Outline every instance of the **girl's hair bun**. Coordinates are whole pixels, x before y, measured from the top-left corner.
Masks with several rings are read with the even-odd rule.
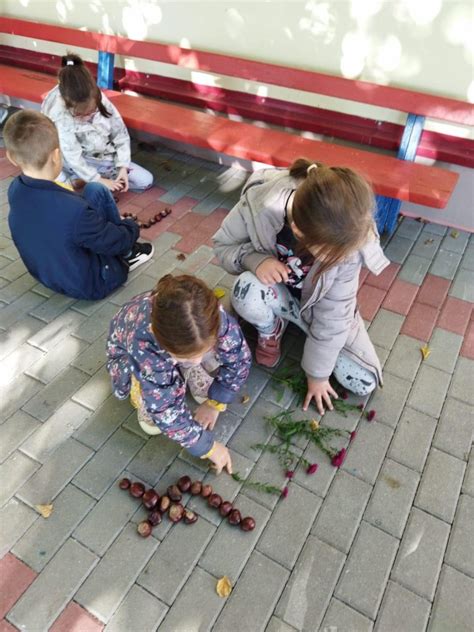
[[[61,61],[61,65],[62,67],[71,66],[80,66],[84,65],[82,59],[79,55],[71,53],[67,53],[69,54],[62,56]]]

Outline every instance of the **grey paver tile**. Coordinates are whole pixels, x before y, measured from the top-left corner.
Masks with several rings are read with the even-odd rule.
[[[470,358],[459,357],[450,386],[448,395],[465,402],[474,405],[474,390],[472,387],[474,383],[474,360],[468,359]]]
[[[470,495],[462,494],[460,497],[452,530],[445,558],[446,563],[469,576],[474,578],[474,549],[472,545],[474,541],[474,500]]]
[[[151,264],[147,271],[147,276],[154,277],[158,279],[167,274],[173,272],[180,262],[177,258],[177,251],[173,250],[169,250],[157,256],[155,252],[155,260]],[[178,239],[182,239],[180,235]]]
[[[370,618],[375,619],[390,571],[398,546],[398,540],[376,528],[366,523],[362,522],[354,544],[335,592],[334,596],[340,599],[349,605]]]
[[[413,246],[413,241],[409,239],[395,235],[390,241],[388,245],[385,250],[385,253],[389,260],[393,262],[402,264],[405,260]]]
[[[54,294],[45,301],[44,301],[29,312],[31,316],[38,318],[44,322],[49,323],[71,306],[75,299],[59,294]]]
[[[384,309],[380,309],[371,324],[369,330],[370,337],[373,343],[390,350],[393,346],[399,334],[402,325],[404,321],[404,316]]]
[[[26,369],[26,374],[44,383],[48,383],[61,373],[74,359],[78,355],[88,347],[86,343],[69,335],[59,344],[47,353],[42,354],[41,358]],[[34,349],[40,350],[35,347],[30,347]]]
[[[429,344],[431,353],[424,362],[425,365],[437,368],[452,374],[454,370],[460,349],[463,341],[463,337],[459,335],[439,328],[435,328]]]
[[[441,248],[434,259],[430,268],[430,273],[434,275],[442,277],[452,281],[455,275],[461,260],[461,255]]]
[[[97,558],[81,545],[70,538],[61,548],[48,565],[16,603],[8,615],[8,620],[20,629],[27,630],[47,630],[69,601],[77,589],[96,564]],[[58,578],[62,579],[58,583]]]
[[[393,375],[392,376],[387,370],[384,374],[384,384],[383,389],[376,390],[372,396],[368,405],[369,409],[375,409],[377,414],[376,417],[377,421],[388,425],[393,428],[396,427],[412,385],[409,381]]]
[[[46,300],[44,298],[30,291],[20,296],[19,298],[7,305],[0,310],[2,327],[6,329],[9,328],[20,320],[24,318],[29,311]]]
[[[167,251],[175,245],[181,238],[181,236],[173,232],[172,233],[172,227],[170,231],[166,231],[160,234],[153,242],[155,249],[155,253],[159,253],[161,254]]]
[[[470,454],[468,465],[465,476],[462,488],[462,492],[470,495],[474,497],[474,448],[472,448]]]
[[[9,500],[17,491],[34,473],[39,467],[38,463],[20,452],[16,451],[7,458],[0,466],[0,479],[2,482],[0,489],[0,507]]]
[[[405,632],[424,631],[426,627],[430,613],[431,605],[426,599],[424,599],[396,583],[389,581],[387,587],[377,620],[375,628],[375,632]]]
[[[152,595],[135,584],[134,584],[105,628],[105,632],[122,632],[136,630],[143,632],[156,632],[167,611],[167,607]]]
[[[414,241],[417,239],[423,228],[423,224],[414,219],[408,217],[404,217],[402,221],[396,230],[397,236],[406,238]]]
[[[25,441],[34,431],[40,427],[40,423],[35,419],[23,411],[19,410],[3,423],[1,429],[1,435],[2,439],[0,445],[0,463],[10,456],[15,449]]]
[[[193,526],[191,534],[187,526],[182,523],[171,529],[138,578],[136,582],[167,604],[171,605],[196,564],[200,556],[215,532],[215,527],[201,517]]]
[[[421,596],[432,601],[434,596],[444,554],[449,534],[449,527],[446,523],[423,511],[413,508],[400,547],[392,572],[392,579]]]
[[[71,363],[73,366],[91,376],[93,376],[100,368],[104,366],[107,360],[105,352],[105,342],[103,338],[98,338],[95,342],[87,346]]]
[[[356,611],[337,599],[332,598],[321,626],[321,632],[347,632],[371,632],[373,628],[373,622],[369,619]]]
[[[438,235],[443,236],[445,235],[447,231],[447,227],[444,226],[440,224],[432,223],[428,223],[424,226],[423,230],[423,234],[429,233]]]
[[[162,436],[155,436],[150,438],[129,464],[128,470],[137,477],[152,485],[156,484],[165,470],[175,458],[180,450],[180,446],[166,437]]]
[[[273,616],[270,620],[264,632],[294,632],[295,628],[287,624],[277,617]]]
[[[421,363],[422,359],[420,348],[420,341],[408,336],[401,334],[397,339],[393,347],[387,362],[384,367],[387,372],[398,377],[411,382],[413,381]]]
[[[38,332],[31,336],[28,340],[29,343],[47,352],[49,351],[62,341],[83,322],[85,316],[71,310],[68,310],[62,314],[47,325],[42,327]]]
[[[342,471],[338,471],[312,529],[312,534],[325,542],[347,554],[349,551],[372,490],[372,487],[363,481]]]
[[[468,245],[465,250],[460,264],[462,268],[467,270],[474,271],[474,245],[471,241]],[[1,298],[1,292],[0,295]]]
[[[372,524],[398,538],[402,537],[405,526],[419,482],[420,477],[418,473],[387,458],[383,466],[365,514],[364,519]]]
[[[9,283],[0,290],[0,300],[9,303],[17,299],[32,288],[37,282],[29,273],[25,273],[14,281]]]
[[[73,400],[90,409],[91,410],[95,410],[107,399],[111,392],[110,377],[105,367],[104,367],[98,371],[77,391],[73,397]]]
[[[474,431],[474,410],[472,406],[468,404],[449,397],[448,396],[444,406],[433,442],[433,446],[438,448],[462,460],[467,460],[468,455],[471,447]]]
[[[17,350],[17,348],[31,336],[44,327],[44,324],[40,321],[29,316],[25,316],[16,322],[12,327],[5,331],[4,330],[0,331],[0,359],[6,358],[8,355]]]
[[[296,471],[295,480],[298,484],[319,496],[324,498],[337,471],[331,464],[328,456],[312,443],[310,443],[303,453],[304,458],[311,463],[318,463],[318,468],[317,473],[312,476],[307,476],[305,468],[299,466]]]
[[[309,632],[318,629],[330,600],[335,586],[345,560],[345,555],[314,537],[310,536],[305,545],[276,609],[275,614],[298,630]],[[307,598],[306,589],[309,585],[311,589],[311,599]]]
[[[143,441],[137,436],[123,429],[118,429],[106,443],[102,446],[73,479],[74,484],[96,499],[100,498],[130,461],[143,444]]]
[[[52,297],[55,293],[54,291],[49,288],[48,288],[41,283],[39,281],[32,289],[32,291],[46,298],[48,298]]]
[[[413,249],[411,253],[425,258],[431,260],[433,259],[440,246],[441,242],[441,236],[433,234],[427,235],[422,233],[417,240]]]
[[[141,293],[152,289],[156,284],[156,278],[153,276],[152,267],[149,267],[147,271],[151,274],[143,274],[136,277],[114,293],[109,297],[109,301],[117,305],[122,305],[128,301],[133,297]]]
[[[26,482],[18,492],[19,498],[31,505],[50,503],[70,481],[76,473],[91,456],[92,451],[70,437],[56,450],[42,467]]]
[[[39,518],[37,512],[32,509],[15,498],[11,498],[0,510],[0,522],[1,526],[0,533],[0,559],[4,556],[24,534],[35,521]]]
[[[243,572],[242,577],[228,600],[213,629],[217,632],[227,632],[234,629],[252,630],[256,632],[263,631],[271,615],[275,605],[289,575],[288,571],[268,558],[255,551],[250,558]]]
[[[30,457],[42,463],[71,436],[90,414],[90,411],[75,403],[68,400],[60,407],[58,411],[54,414],[35,431],[21,446],[21,450]]]
[[[192,253],[186,257],[185,261],[179,263],[179,268],[188,274],[194,274],[208,264],[213,259],[214,255],[212,248],[206,245],[201,245]]]
[[[399,279],[419,286],[422,284],[427,273],[431,263],[431,259],[412,253],[408,257],[404,263],[398,275]]]
[[[256,528],[251,532],[242,532],[239,528],[229,525],[227,521],[222,522],[201,558],[199,564],[203,568],[216,577],[228,576],[235,581],[253,550],[268,520],[270,513],[267,509],[240,494],[234,502],[235,507],[239,509],[243,517],[252,515],[256,522]]]
[[[465,463],[457,458],[433,448],[429,455],[415,501],[415,505],[448,522],[452,522],[465,470]]]
[[[244,418],[238,429],[234,433],[228,444],[229,447],[255,461],[258,459],[261,452],[257,450],[253,450],[252,445],[260,443],[266,444],[273,433],[273,429],[265,422],[264,417],[274,415],[280,413],[282,409],[262,400],[255,402]]]
[[[249,481],[253,482],[257,481],[269,483],[281,489],[285,486],[286,480],[284,472],[275,455],[266,451],[260,458],[248,477]],[[277,495],[264,492],[249,486],[243,488],[242,493],[246,496],[254,500],[267,508],[271,509],[275,506],[279,499]]]
[[[376,352],[381,364],[381,365],[383,369],[389,356],[390,351],[389,350],[379,346],[378,345],[374,345]]]
[[[457,231],[449,230],[447,235],[444,238],[441,245],[444,249],[461,254],[463,253],[469,241],[470,233],[463,231]]]
[[[41,421],[45,421],[66,401],[74,393],[87,381],[88,377],[86,374],[70,366],[56,378],[47,386],[43,387],[38,394],[31,399],[22,409]]]
[[[127,493],[120,489],[117,484],[113,484],[74,531],[73,537],[98,555],[102,556],[137,510],[138,502]]]
[[[96,567],[79,589],[75,596],[75,600],[101,621],[108,622],[144,567],[158,545],[158,541],[153,538],[144,538],[138,537],[134,526],[128,524],[104,555]],[[109,580],[114,577],[113,583]],[[106,585],[108,590],[103,590]]]
[[[413,409],[406,407],[401,417],[394,437],[389,450],[388,456],[398,462],[406,466],[419,472],[422,472],[430,447],[432,439],[437,423],[435,419]]]
[[[27,270],[21,259],[17,259],[2,268],[2,276],[8,280],[13,281],[27,272]],[[7,249],[2,254],[7,255]]]
[[[444,566],[441,575],[438,587],[428,630],[430,632],[462,631],[471,629],[474,618],[474,602],[472,598],[474,587],[474,581],[465,575],[448,566]]]
[[[465,301],[474,302],[474,281],[472,272],[463,268],[459,268],[452,284],[449,290],[449,295]]]
[[[209,287],[214,288],[226,274],[223,268],[211,263],[209,263],[195,273],[195,277],[202,279]]]
[[[55,499],[53,512],[48,519],[39,518],[15,545],[12,551],[16,556],[37,572],[41,572],[47,564],[71,534],[75,527],[89,511],[94,504],[93,500],[88,496],[72,485],[68,485]]]
[[[89,343],[93,342],[100,336],[104,336],[108,330],[111,320],[117,311],[117,306],[107,302],[102,305],[92,315],[85,319],[83,323],[77,329],[74,333],[75,336]],[[105,341],[104,344],[104,355],[105,353]]]
[[[321,505],[321,499],[296,484],[292,484],[287,498],[279,502],[270,519],[257,545],[258,550],[287,568],[292,569],[309,533],[315,517]],[[299,517],[295,522],[295,516]]]
[[[372,485],[374,484],[388,448],[393,432],[393,430],[384,424],[373,422],[371,423],[363,421],[359,427],[357,437],[350,446],[346,460],[342,467],[342,469],[354,475]]]
[[[128,417],[132,409],[128,400],[118,400],[115,396],[111,395],[97,410],[92,413],[89,410],[89,416],[80,426],[73,436],[82,443],[97,451],[103,444]],[[147,439],[147,434],[143,436]]]
[[[445,372],[432,367],[423,365],[419,371],[408,399],[408,405],[435,418],[439,417],[448,388],[450,382],[451,376]]]
[[[194,628],[200,632],[206,632],[210,630],[219,613],[226,602],[215,592],[216,579],[211,575],[199,567],[195,567],[186,583],[175,600],[166,617],[160,626],[160,632],[175,632],[183,627],[183,618],[191,622]],[[206,598],[202,599],[205,593]]]
[[[241,418],[229,410],[219,414],[219,418],[214,429],[214,439],[225,444],[227,444],[241,423]]]
[[[0,384],[4,386],[13,382],[36,361],[43,356],[43,352],[25,342],[19,346],[16,350],[9,354],[7,357],[0,361]]]
[[[250,371],[249,377],[244,387],[243,387],[241,395],[247,395],[251,400],[246,404],[242,404],[241,397],[237,397],[235,401],[229,406],[228,410],[241,417],[246,416],[251,406],[255,403],[258,396],[261,392],[270,378],[269,374],[254,365],[253,365]]]

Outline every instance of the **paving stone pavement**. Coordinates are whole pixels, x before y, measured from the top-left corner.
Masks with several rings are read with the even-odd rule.
[[[143,194],[126,193],[120,201],[120,210],[136,212],[143,220],[169,205],[173,214],[142,233],[156,245],[154,259],[131,275],[125,286],[101,302],[74,301],[50,292],[28,274],[8,233],[7,189],[14,173],[0,148],[0,429],[0,630],[99,632],[197,631],[248,632],[371,632],[468,632],[474,622],[474,452],[472,448],[474,375],[473,266],[474,238],[468,234],[405,218],[385,248],[393,263],[380,277],[361,274],[360,309],[385,366],[385,386],[367,402],[377,415],[370,424],[362,414],[328,414],[326,424],[358,433],[339,472],[319,449],[298,441],[299,452],[320,468],[310,477],[300,465],[284,500],[257,492],[223,474],[218,480],[201,461],[184,454],[166,439],[144,435],[128,402],[119,402],[111,396],[103,350],[109,319],[124,301],[149,288],[165,273],[187,271],[228,292],[233,279],[220,269],[212,253],[210,238],[238,197],[246,173],[162,148],[139,147],[134,158],[155,173],[157,186]],[[204,506],[197,526],[161,524],[146,541],[137,536],[136,524],[144,515],[137,502],[117,488],[117,480],[127,475],[162,490],[184,473],[203,478],[258,522],[255,531],[243,534]],[[251,445],[272,441],[272,432],[263,417],[297,407],[289,392],[277,397],[269,372],[254,366],[245,390],[251,401],[233,403],[220,425],[241,476],[284,485],[286,480],[274,458]],[[291,327],[283,348],[289,358],[299,357],[303,337]],[[225,600],[215,593],[216,580],[227,574],[235,588]],[[41,518],[34,505],[54,503],[52,517]],[[420,349],[427,344],[432,353],[423,361]],[[192,498],[188,504],[199,512],[200,503]]]

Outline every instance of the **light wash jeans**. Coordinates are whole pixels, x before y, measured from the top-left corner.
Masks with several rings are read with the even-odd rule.
[[[253,325],[260,334],[267,335],[274,331],[278,323],[278,318],[294,323],[306,334],[308,334],[308,327],[301,317],[299,300],[292,295],[288,287],[282,283],[271,286],[263,285],[252,272],[247,271],[241,274],[234,283],[232,295],[232,304],[236,312],[245,320]],[[376,376],[346,355],[342,349],[337,359],[333,374],[342,386],[360,396],[365,396],[374,390],[377,385]]]

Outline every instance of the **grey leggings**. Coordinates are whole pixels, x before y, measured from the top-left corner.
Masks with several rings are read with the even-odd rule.
[[[295,323],[307,335],[309,329],[300,316],[300,303],[291,293],[286,285],[280,283],[272,286],[263,285],[253,273],[247,271],[241,274],[234,283],[232,295],[232,304],[237,313],[245,320],[255,326],[258,332],[265,335],[271,334],[275,329],[278,318]],[[363,396],[373,391],[377,385],[376,375],[363,367],[350,358],[343,350],[339,353],[333,373],[335,377],[342,386],[358,395]]]

